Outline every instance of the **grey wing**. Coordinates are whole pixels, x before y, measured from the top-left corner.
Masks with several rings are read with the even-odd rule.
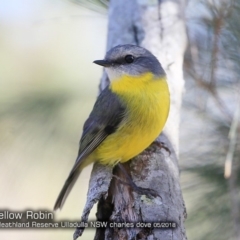
[[[84,161],[88,155],[92,153],[109,135],[115,132],[120,124],[124,118],[126,114],[126,109],[120,101],[118,97],[107,88],[99,95],[99,96],[89,117],[85,123],[83,129],[83,133],[80,142],[79,150],[77,158],[75,163],[58,197],[54,206],[54,211],[62,207],[67,197],[75,183],[81,171],[81,167],[80,166]]]
[[[99,96],[88,119],[86,121],[83,128],[83,133],[80,142],[79,150],[77,159],[73,168],[72,171],[75,171],[81,163],[83,158],[84,159],[96,149],[106,137],[115,132],[122,121],[126,115],[126,109],[123,103],[119,99],[117,95],[111,92],[110,88],[105,88]]]

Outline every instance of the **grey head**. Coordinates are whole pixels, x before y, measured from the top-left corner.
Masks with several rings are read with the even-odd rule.
[[[97,64],[105,67],[110,80],[113,80],[122,76],[123,75],[139,76],[140,75],[149,72],[153,73],[157,77],[166,75],[161,65],[155,56],[150,52],[144,48],[134,45],[127,45],[119,45],[115,47],[108,51],[106,55],[104,60],[97,60],[93,62]]]

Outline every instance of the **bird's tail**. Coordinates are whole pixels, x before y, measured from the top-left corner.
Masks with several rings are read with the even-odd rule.
[[[70,173],[70,174],[65,182],[65,183],[58,197],[54,206],[54,211],[58,210],[56,209],[61,209],[64,203],[75,183],[81,172],[81,169],[76,169],[75,171]]]
[[[54,211],[55,211],[62,208],[69,194],[73,187],[81,172],[84,167],[88,165],[92,162],[90,159],[84,159],[86,160],[82,161],[81,162],[77,168],[76,167],[76,163],[74,166],[67,179],[66,180],[64,185],[55,203],[54,207]]]

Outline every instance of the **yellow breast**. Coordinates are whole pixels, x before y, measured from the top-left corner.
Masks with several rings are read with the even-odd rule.
[[[117,94],[127,108],[127,116],[125,121],[120,126],[116,132],[106,138],[104,142],[95,150],[95,157],[103,164],[108,164],[113,165],[119,162],[125,162],[129,160],[140,153],[150,145],[155,140],[162,130],[168,117],[170,101],[168,86],[165,78],[156,79],[150,72],[139,77],[126,76],[111,83],[110,88],[113,92]]]

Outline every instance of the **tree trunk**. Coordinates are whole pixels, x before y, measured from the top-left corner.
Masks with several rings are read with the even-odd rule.
[[[186,212],[179,181],[178,156],[178,143],[179,121],[181,102],[181,97],[184,84],[182,67],[184,51],[186,44],[186,36],[184,22],[182,16],[182,11],[181,0],[172,1],[168,0],[163,1],[131,0],[111,0],[109,8],[108,50],[116,45],[125,44],[131,44],[143,46],[152,52],[159,60],[167,73],[171,97],[171,103],[170,114],[164,132],[156,141],[163,142],[169,151],[164,148],[159,147],[159,144],[154,144],[148,149],[138,156],[124,165],[126,170],[132,177],[134,182],[141,187],[153,189],[157,192],[159,196],[151,199],[136,193],[127,185],[122,183],[119,179],[126,182],[126,176],[117,167],[113,168],[95,164],[90,179],[87,202],[84,209],[82,217],[82,221],[86,222],[90,211],[93,205],[98,201],[97,219],[103,221],[135,223],[138,222],[172,222],[176,223],[176,228],[171,228],[163,229],[154,227],[152,228],[100,228],[96,230],[95,240],[108,239],[141,239],[182,240],[187,239],[184,226],[184,221],[186,217]],[[104,89],[109,82],[104,72],[100,86],[100,90]],[[74,235],[74,240],[82,234],[84,228],[78,228]],[[112,172],[116,177],[112,177]]]

